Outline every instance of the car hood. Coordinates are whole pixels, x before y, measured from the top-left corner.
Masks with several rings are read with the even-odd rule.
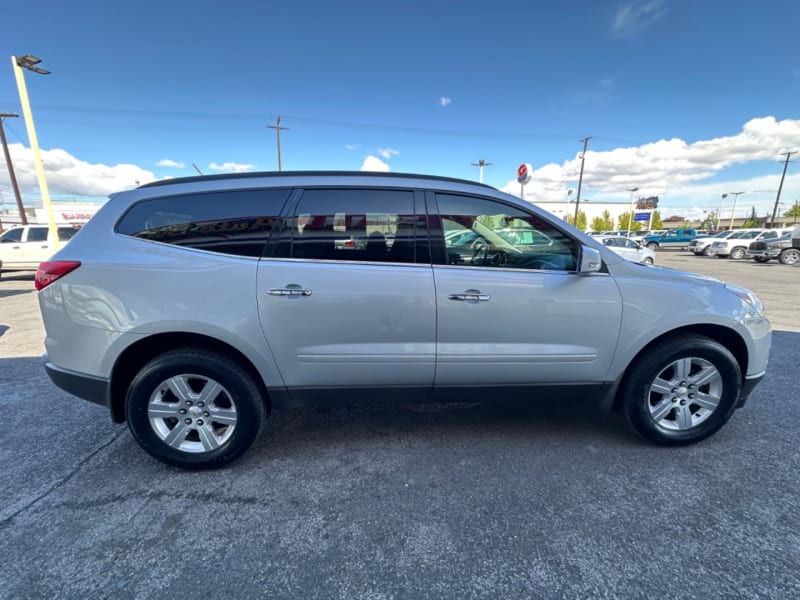
[[[724,286],[725,282],[715,278],[699,274],[687,272],[667,267],[651,265],[644,265],[627,261],[609,265],[609,270],[612,275],[619,276],[627,276],[665,281],[706,284],[714,286]]]

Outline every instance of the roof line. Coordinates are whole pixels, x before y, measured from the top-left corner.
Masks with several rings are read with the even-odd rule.
[[[243,179],[272,177],[337,176],[382,177],[416,179],[423,179],[461,183],[495,189],[490,185],[463,179],[441,176],[405,173],[356,171],[270,171],[264,172],[231,173],[184,177],[155,181],[139,186],[139,189],[163,186],[182,183],[235,179]]]

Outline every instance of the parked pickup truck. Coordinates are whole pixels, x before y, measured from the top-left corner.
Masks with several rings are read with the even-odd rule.
[[[36,270],[41,262],[48,260],[55,250],[55,245],[49,234],[48,225],[26,225],[12,227],[0,235],[0,267],[3,271],[26,270]],[[57,229],[60,245],[64,246],[78,230],[70,226],[59,226]]]
[[[652,250],[663,248],[683,249],[688,248],[689,244],[698,234],[696,229],[672,229],[661,235],[654,235],[645,237],[641,244]]]
[[[765,263],[773,258],[777,258],[783,264],[792,265],[800,263],[800,227],[785,233],[780,237],[770,240],[759,240],[751,243],[746,253],[747,257],[753,258],[757,262]]]

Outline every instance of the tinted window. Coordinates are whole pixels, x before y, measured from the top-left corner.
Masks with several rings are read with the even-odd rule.
[[[42,242],[47,240],[48,234],[48,227],[32,227],[28,229],[28,234],[26,240],[28,242]]]
[[[525,269],[574,270],[576,250],[573,240],[543,220],[520,209],[495,201],[468,196],[437,194],[437,203],[443,231],[448,264]]]
[[[260,256],[267,240],[279,221],[278,216],[289,193],[286,189],[246,190],[214,192],[157,198],[135,204],[124,216],[116,228],[119,233],[148,240],[228,254],[255,257]]]
[[[60,241],[65,241],[70,239],[77,233],[77,229],[70,227],[59,227],[58,230],[58,237]]]
[[[338,189],[311,189],[304,192],[297,207],[296,216],[289,225],[291,240],[288,253],[292,258],[307,259],[376,262],[429,262],[424,217],[414,215],[414,192],[401,190],[359,189],[352,190]],[[425,240],[425,244],[420,244],[417,240]]]
[[[13,242],[20,242],[22,238],[22,234],[23,230],[21,227],[16,229],[12,229],[4,233],[0,237],[0,242],[10,243]]]

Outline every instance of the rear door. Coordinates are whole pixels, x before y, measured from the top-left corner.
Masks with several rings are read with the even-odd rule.
[[[614,281],[608,274],[577,275],[576,268],[579,246],[573,239],[535,215],[498,200],[465,195],[436,194],[434,204],[438,206],[441,239],[433,230],[434,270],[438,308],[436,394],[445,397],[449,388],[581,384],[590,385],[605,381],[620,331],[622,298]],[[547,245],[518,247],[494,230],[511,227],[536,229],[553,242]],[[471,228],[485,241],[475,246],[471,258],[465,259],[460,249],[451,250],[445,241],[449,232]]]
[[[412,190],[351,188],[304,189],[270,255],[260,262],[257,290],[262,329],[293,400],[299,403],[316,401],[333,396],[363,400],[383,400],[391,397],[424,398],[430,393],[434,377],[436,316],[434,284],[427,239],[423,195]]]
[[[22,246],[22,260],[32,265],[37,265],[42,262],[48,260],[54,252],[54,246],[48,239],[48,226],[30,226],[27,232],[27,236]]]

